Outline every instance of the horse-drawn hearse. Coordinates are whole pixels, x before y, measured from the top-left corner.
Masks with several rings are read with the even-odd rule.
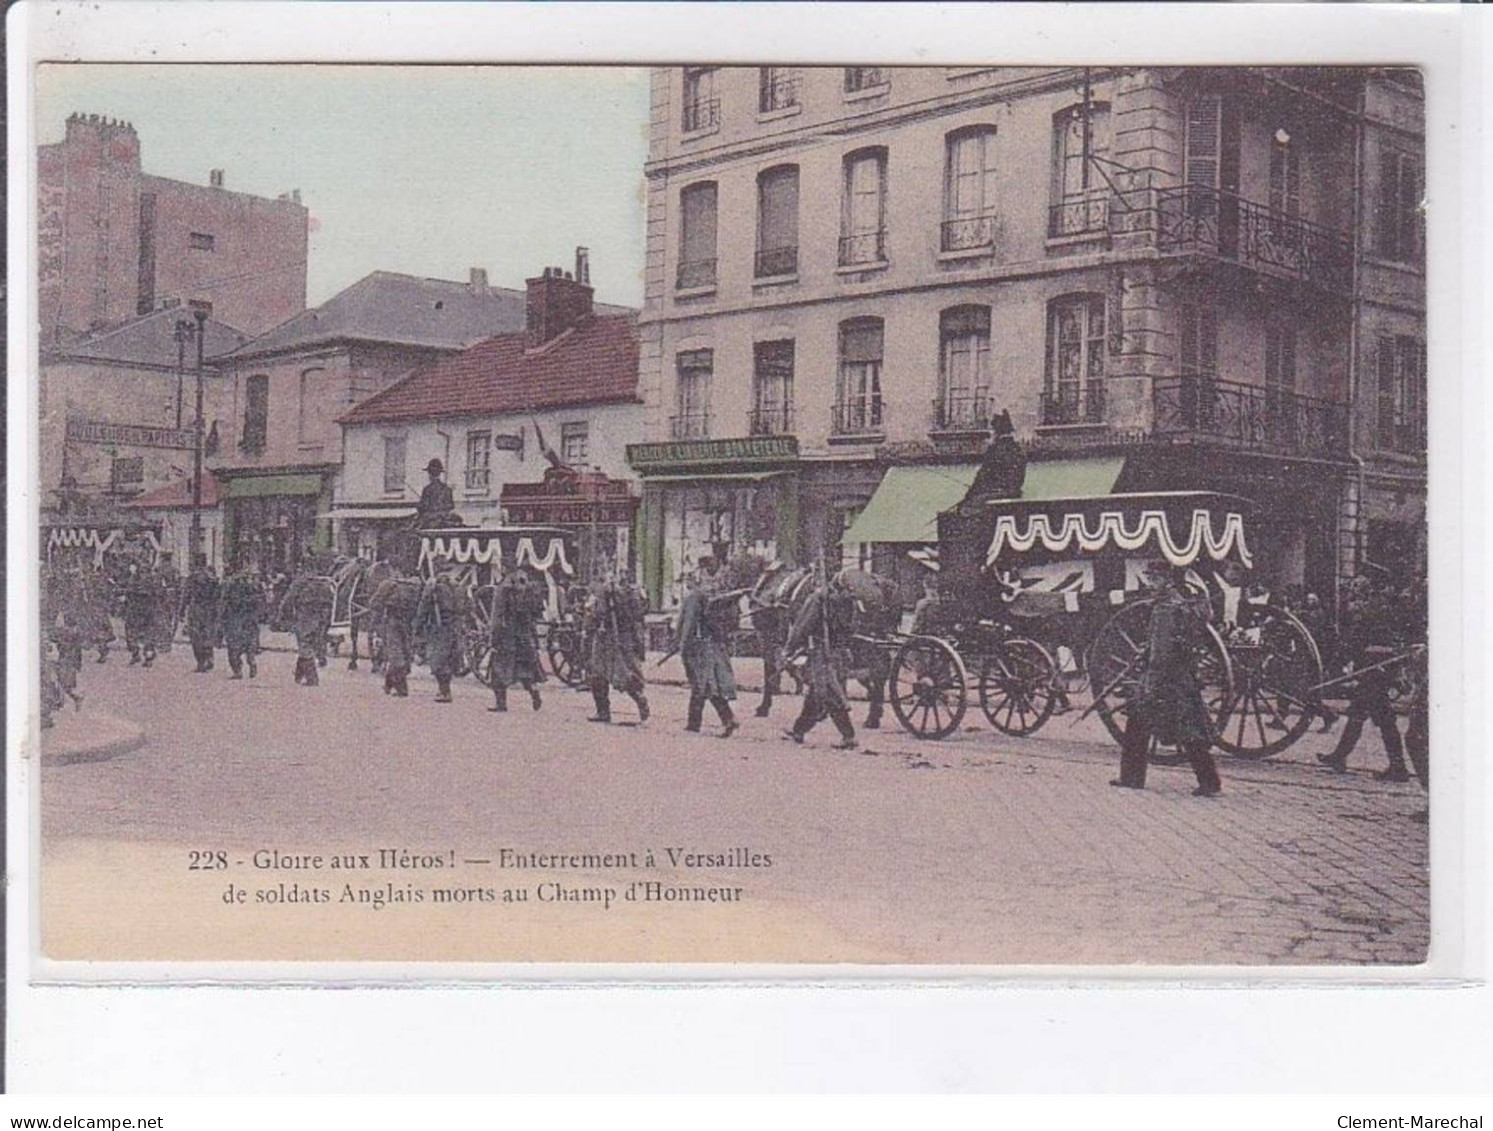
[[[1301,621],[1250,580],[1254,564],[1249,528],[1254,507],[1244,498],[1208,492],[1164,492],[1041,500],[991,499],[968,501],[938,517],[937,561],[942,599],[965,613],[945,630],[957,650],[966,651],[973,628],[1021,642],[1021,677],[993,681],[1017,717],[1036,720],[1028,734],[1049,717],[1069,667],[1085,675],[1095,712],[1118,739],[1144,671],[1152,599],[1143,583],[1145,562],[1158,558],[1188,570],[1188,580],[1206,599],[1213,615],[1198,649],[1198,670],[1220,748],[1241,757],[1269,757],[1304,735],[1316,713],[1322,663],[1316,642]],[[962,701],[965,691],[956,671],[932,665],[922,671],[923,695]],[[1065,664],[1048,659],[1045,678],[1038,653],[1026,650],[1028,640],[1050,656],[1063,655]]]

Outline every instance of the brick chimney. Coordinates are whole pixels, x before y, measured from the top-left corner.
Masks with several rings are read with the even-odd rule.
[[[209,182],[211,188],[224,188],[224,169],[212,169],[210,172],[210,178]]]
[[[469,290],[475,295],[484,295],[488,293],[489,287],[487,271],[483,268],[473,267],[469,269]]]
[[[540,276],[526,280],[526,325],[530,349],[541,346],[590,317],[593,309],[593,291],[591,287],[577,281],[559,267],[546,267]]]

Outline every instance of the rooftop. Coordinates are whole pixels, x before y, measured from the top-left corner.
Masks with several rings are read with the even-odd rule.
[[[175,336],[177,321],[193,322],[192,310],[187,307],[173,307],[152,312],[111,328],[73,340],[50,351],[54,356],[72,359],[85,359],[175,369],[178,359],[178,348]],[[248,341],[248,335],[210,317],[205,324],[205,355],[210,358],[227,353]],[[195,366],[196,352],[195,341],[187,344],[186,361],[189,367]]]
[[[634,315],[605,314],[587,319],[538,348],[530,348],[530,336],[522,330],[489,338],[457,355],[416,370],[356,407],[341,420],[348,425],[369,423],[508,414],[566,405],[638,402],[638,342]]]
[[[457,350],[491,336],[525,328],[526,292],[522,290],[415,276],[376,270],[317,307],[306,311],[233,351],[236,359],[349,340],[408,345]],[[597,304],[599,313],[622,314],[627,308]]]

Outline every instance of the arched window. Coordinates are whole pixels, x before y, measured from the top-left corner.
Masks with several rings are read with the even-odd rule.
[[[839,329],[839,358],[834,429],[837,434],[849,435],[880,432],[883,426],[882,397],[883,321],[878,317],[864,317],[841,322]]]
[[[1044,394],[1043,423],[1048,424],[1096,423],[1103,421],[1105,361],[1107,348],[1105,298],[1099,294],[1073,294],[1055,298],[1048,305],[1046,390]]]
[[[944,219],[941,235],[941,250],[950,251],[987,247],[993,244],[995,210],[997,197],[996,130],[994,126],[982,125],[954,131],[946,136]]]
[[[681,208],[680,251],[676,280],[677,289],[684,290],[715,285],[717,260],[717,186],[715,182],[700,182],[685,187],[681,192]]]
[[[323,387],[325,371],[320,366],[303,370],[299,377],[298,400],[298,441],[302,446],[322,443],[325,424],[323,404]]]
[[[942,428],[982,428],[988,425],[993,409],[990,364],[990,307],[969,305],[944,310],[940,317],[940,389],[937,417]]]
[[[1110,110],[1108,104],[1091,102],[1068,107],[1054,115],[1051,207],[1049,221],[1049,236],[1079,235],[1107,230],[1111,190],[1105,167],[1109,160],[1112,146]]]
[[[759,278],[794,274],[797,270],[799,187],[799,171],[796,165],[782,165],[765,170],[757,178],[758,202],[757,244],[754,273]]]

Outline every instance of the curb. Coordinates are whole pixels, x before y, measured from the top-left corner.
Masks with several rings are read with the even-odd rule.
[[[45,731],[41,738],[40,760],[42,764],[61,766],[105,761],[136,750],[146,743],[146,733],[139,725],[116,716],[94,716],[108,721],[114,733],[107,737],[93,742],[65,747],[60,750],[51,749]]]

